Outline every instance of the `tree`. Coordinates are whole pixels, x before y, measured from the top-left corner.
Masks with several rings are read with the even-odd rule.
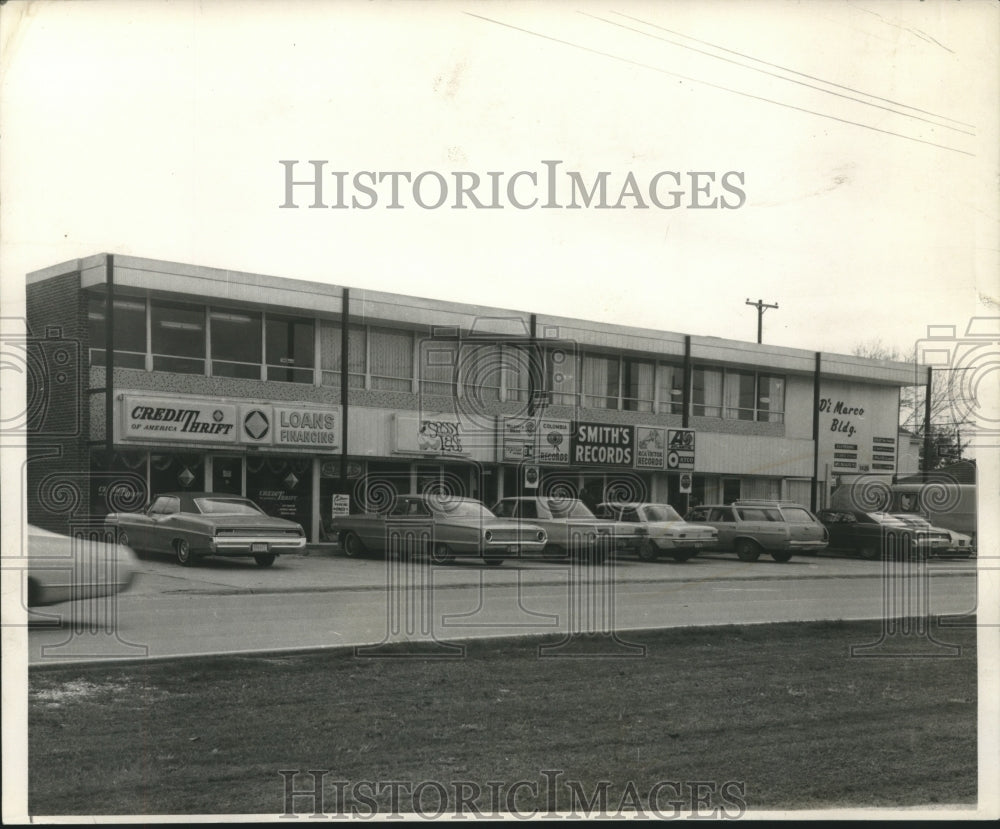
[[[966,415],[956,403],[954,379],[947,370],[931,371],[930,423],[930,439],[925,441],[926,395],[927,368],[917,364],[915,347],[906,353],[877,337],[858,344],[852,350],[853,355],[869,359],[911,363],[914,367],[914,384],[900,388],[899,425],[921,439],[921,467],[925,472],[962,459],[962,452],[969,445],[961,440],[962,427],[966,425]]]

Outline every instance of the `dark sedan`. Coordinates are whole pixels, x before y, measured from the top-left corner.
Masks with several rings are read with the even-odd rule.
[[[924,534],[888,513],[853,510],[823,510],[818,513],[818,517],[827,529],[830,537],[829,548],[833,550],[851,551],[868,560],[880,560],[885,544],[890,538],[907,540],[919,548],[923,547],[925,553],[929,553],[931,549],[930,539]]]
[[[104,519],[110,527],[117,529],[119,541],[141,551],[172,553],[181,565],[190,566],[203,556],[252,556],[260,567],[271,566],[279,553],[304,549],[306,541],[302,526],[292,521],[268,516],[252,500],[238,496],[201,492],[162,493],[154,498],[144,513],[111,513]]]

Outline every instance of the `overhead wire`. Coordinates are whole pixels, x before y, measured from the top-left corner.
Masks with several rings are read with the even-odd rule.
[[[825,113],[725,86],[679,73],[609,52],[604,51],[512,24],[497,20],[466,10],[464,14],[487,22],[587,52],[712,88],[797,111],[865,129],[882,134],[893,136],[967,156],[974,157],[975,153],[939,143]]]

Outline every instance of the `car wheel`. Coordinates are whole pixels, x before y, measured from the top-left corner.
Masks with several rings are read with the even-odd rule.
[[[196,562],[196,558],[192,553],[188,542],[183,539],[177,539],[174,543],[174,547],[176,558],[179,564],[183,566],[193,566]]]
[[[788,551],[773,551],[771,554],[774,561],[781,563],[785,563],[789,561],[792,557],[792,552]]]
[[[272,566],[276,558],[276,555],[272,553],[266,554],[258,554],[254,555],[254,559],[257,565],[261,567],[268,567]]]
[[[503,558],[494,556],[485,556],[484,559],[485,564],[489,566],[498,566],[502,564],[504,560]]]
[[[647,538],[640,543],[638,550],[638,555],[639,559],[645,562],[651,562],[656,560],[657,556],[657,551],[655,546],[651,540]]]
[[[353,532],[346,532],[342,541],[342,547],[344,555],[351,558],[356,558],[361,556],[365,553],[365,548],[359,537]]]
[[[879,548],[873,544],[867,544],[857,549],[858,553],[863,559],[871,561],[881,559]]]
[[[671,554],[671,556],[675,562],[682,563],[687,561],[696,556],[696,552],[686,551],[688,552],[676,552]]]
[[[543,550],[543,556],[549,558],[565,558],[567,555],[566,549],[561,545],[552,543],[547,543]]]
[[[431,560],[433,564],[440,565],[445,565],[450,564],[454,561],[455,557],[446,544],[442,543],[438,543],[434,545],[431,555]]]
[[[761,552],[759,546],[752,541],[748,540],[740,540],[736,546],[736,550],[739,560],[746,562],[754,562],[758,560]]]

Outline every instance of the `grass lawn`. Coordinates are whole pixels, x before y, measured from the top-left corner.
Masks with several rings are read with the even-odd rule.
[[[220,657],[133,664],[32,669],[30,676],[29,751],[29,811],[34,815],[282,813],[286,810],[284,770],[326,770],[324,814],[423,810],[450,813],[465,799],[464,813],[557,809],[582,813],[587,802],[611,812],[637,806],[653,816],[672,816],[678,809],[737,816],[748,809],[903,806],[977,801],[976,630],[952,628],[934,635],[963,647],[959,657],[850,658],[848,648],[878,639],[879,623],[828,622],[630,632],[621,637],[646,647],[642,658],[582,657],[538,658],[538,639],[475,640],[461,659],[360,658],[349,652]],[[287,775],[296,790],[312,789],[313,777]],[[300,815],[314,812],[310,797],[292,801]]]

